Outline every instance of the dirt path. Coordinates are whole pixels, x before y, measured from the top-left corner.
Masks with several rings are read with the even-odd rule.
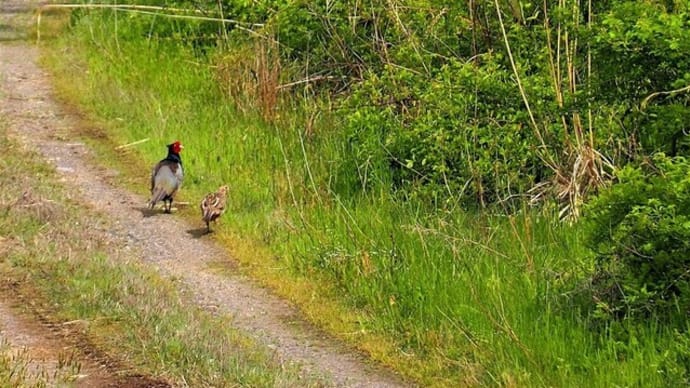
[[[210,310],[230,314],[234,319],[231,324],[249,333],[271,348],[284,363],[299,363],[307,373],[331,377],[334,385],[353,387],[395,387],[404,385],[393,375],[371,365],[366,358],[348,350],[299,318],[298,312],[288,304],[239,275],[217,275],[208,270],[209,264],[232,261],[226,252],[210,241],[195,238],[189,231],[197,228],[172,215],[158,215],[147,217],[143,209],[146,199],[109,184],[107,177],[117,173],[113,171],[103,171],[90,163],[92,152],[83,144],[70,138],[68,129],[76,123],[52,98],[48,77],[36,64],[38,53],[36,47],[19,41],[5,42],[10,28],[0,20],[0,113],[9,123],[10,132],[24,144],[38,151],[55,166],[66,184],[85,203],[112,218],[111,226],[102,230],[103,236],[122,250],[129,251],[165,275],[183,281],[182,289],[192,293],[194,301]],[[1,0],[0,14],[4,13],[5,23],[9,14],[15,15],[32,2],[28,0]]]

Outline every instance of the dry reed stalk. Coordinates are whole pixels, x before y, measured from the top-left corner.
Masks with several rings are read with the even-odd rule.
[[[561,89],[562,82],[560,68],[560,47],[561,27],[559,21],[557,25],[556,48],[556,52],[554,55],[553,43],[551,33],[551,26],[549,20],[550,20],[547,3],[547,0],[544,0],[543,4],[544,20],[544,26],[546,34],[549,64],[549,68],[553,83],[556,102],[559,108],[563,109],[564,103],[563,93]],[[565,115],[560,115],[561,121],[566,137],[564,140],[567,149],[570,146],[568,138],[568,125]]]
[[[494,2],[504,42],[506,49],[516,81],[522,99],[529,116],[531,125],[536,136],[540,143],[540,146],[543,152],[542,159],[545,163],[553,168],[557,165],[555,162],[547,152],[548,148],[545,142],[535,118],[525,91],[514,59],[501,13],[500,6],[498,0],[494,0]]]
[[[229,40],[225,21],[222,21],[222,29],[223,33],[224,43],[227,47]],[[221,19],[225,19],[224,13],[221,0],[218,0],[218,7]]]
[[[588,94],[591,93],[592,62],[591,47],[588,40],[587,47],[587,84]],[[588,117],[590,140],[590,144],[594,145],[593,130],[593,122],[592,109],[588,105]],[[591,31],[592,25],[592,0],[588,0],[588,9],[587,28],[588,32]]]
[[[534,131],[544,148],[546,147],[540,132],[536,121],[525,92],[515,62],[505,28],[498,0],[494,0],[496,10],[504,42],[514,75],[515,75],[518,88],[530,118],[530,122],[532,125]]]
[[[581,112],[576,111],[571,113],[570,118],[565,114],[560,114],[560,120],[563,126],[564,134],[563,140],[564,150],[563,160],[553,169],[554,179],[550,182],[541,182],[528,192],[532,196],[531,203],[545,199],[547,192],[552,192],[562,205],[559,210],[559,218],[573,220],[579,218],[579,207],[589,192],[595,191],[610,180],[614,165],[610,160],[595,149],[593,114],[588,106],[586,115],[587,125],[586,136]],[[551,32],[548,2],[544,0],[542,5],[544,14],[544,26],[546,33],[550,75],[553,79],[555,98],[559,108],[564,108],[564,93],[575,95],[580,84],[577,70],[578,38],[571,35],[569,27],[557,22],[556,31],[555,52]],[[579,10],[581,6],[580,0],[574,0],[569,4],[564,0],[559,0],[558,7],[563,10],[569,5],[572,13],[572,22],[575,29],[579,27],[581,22]],[[588,43],[586,55],[586,83],[588,90],[591,85],[592,67],[592,59],[591,50]],[[586,28],[591,29],[592,21],[592,1],[588,0],[587,5],[589,11]]]
[[[554,85],[555,97],[559,108],[563,108],[563,97],[560,86],[558,75],[556,68],[556,63],[554,59],[553,43],[552,42],[550,20],[547,3],[547,0],[543,1],[544,22],[544,26],[546,35],[549,64],[549,69]]]

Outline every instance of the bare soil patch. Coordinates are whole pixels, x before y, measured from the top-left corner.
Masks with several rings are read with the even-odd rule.
[[[374,364],[365,356],[350,349],[301,319],[298,311],[286,302],[257,286],[250,280],[232,271],[232,265],[222,275],[210,268],[221,263],[233,263],[228,253],[210,240],[201,238],[193,232],[198,229],[200,225],[190,225],[174,215],[145,212],[146,199],[114,186],[110,182],[117,171],[107,171],[93,163],[97,156],[72,134],[79,121],[70,115],[53,99],[49,78],[37,65],[37,48],[25,43],[3,43],[0,38],[0,113],[9,124],[10,133],[27,147],[40,153],[60,172],[63,182],[79,200],[97,212],[108,215],[108,225],[90,225],[87,219],[84,223],[117,250],[131,253],[167,277],[179,280],[181,290],[198,304],[211,311],[233,316],[233,321],[228,323],[245,331],[273,350],[282,363],[301,365],[306,373],[330,378],[334,386],[371,387],[396,387],[405,385],[396,375]],[[25,9],[32,1],[13,0],[0,3],[0,13],[16,15],[17,9]],[[138,382],[134,381],[120,386],[137,386]],[[0,316],[6,312],[0,308]]]

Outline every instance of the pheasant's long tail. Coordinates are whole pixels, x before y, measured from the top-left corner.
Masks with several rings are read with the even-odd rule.
[[[167,194],[165,189],[160,187],[156,187],[158,188],[154,188],[151,199],[149,202],[149,208],[154,208],[157,202],[161,201],[165,198]]]

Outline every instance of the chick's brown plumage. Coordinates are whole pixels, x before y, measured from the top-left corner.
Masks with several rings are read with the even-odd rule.
[[[207,194],[201,202],[200,206],[202,214],[202,219],[206,224],[207,228],[207,232],[211,232],[210,223],[217,220],[225,211],[226,206],[227,196],[229,189],[228,185],[222,185],[217,192]]]

